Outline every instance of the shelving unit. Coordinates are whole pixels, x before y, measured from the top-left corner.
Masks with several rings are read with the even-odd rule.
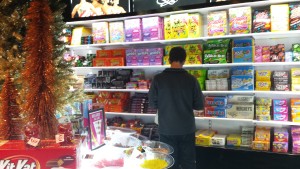
[[[268,44],[272,45],[280,43],[285,43],[287,49],[290,48],[292,43],[300,42],[300,31],[275,32],[242,34],[238,35],[231,35],[208,37],[206,30],[207,26],[206,15],[212,11],[227,10],[230,8],[241,7],[245,6],[258,7],[268,6],[274,4],[278,4],[300,2],[299,0],[270,0],[268,1],[261,1],[228,5],[196,9],[170,12],[149,14],[107,19],[101,19],[84,21],[68,22],[67,25],[74,26],[84,26],[91,27],[92,23],[103,21],[111,22],[114,21],[122,21],[127,19],[140,18],[155,16],[161,16],[161,17],[179,13],[201,13],[203,16],[203,28],[205,36],[197,38],[176,39],[168,40],[145,41],[135,42],[113,43],[69,46],[66,46],[70,51],[80,53],[88,51],[91,52],[101,49],[130,48],[156,46],[163,46],[175,44],[183,44],[202,43],[211,39],[230,38],[234,39],[251,37],[255,39],[258,45]],[[198,128],[207,128],[207,121],[213,122],[213,126],[222,133],[223,132],[239,132],[240,126],[247,125],[278,126],[283,126],[300,125],[300,123],[269,121],[262,121],[243,119],[213,118],[202,117],[196,117],[196,123]],[[237,66],[254,66],[256,70],[261,70],[265,69],[270,70],[288,70],[293,67],[300,67],[300,62],[277,62],[265,63],[237,63],[215,64],[184,65],[184,68],[189,69],[193,69],[202,68],[206,69],[223,68]],[[170,66],[167,65],[162,65],[158,66],[127,66],[105,67],[74,67],[73,69],[76,74],[81,75],[85,75],[89,73],[96,73],[100,70],[115,69],[141,69],[145,70],[146,78],[150,78],[159,71],[161,71]],[[246,95],[265,96],[275,98],[287,98],[300,97],[300,92],[284,91],[202,91],[206,95],[222,95],[220,96],[231,94]],[[153,121],[155,114],[144,114],[120,112],[105,112],[110,117],[116,116],[131,117],[138,117],[148,121]],[[84,92],[94,92],[107,91],[128,92],[133,93],[137,92],[142,93],[147,93],[149,90],[121,89],[84,89]]]

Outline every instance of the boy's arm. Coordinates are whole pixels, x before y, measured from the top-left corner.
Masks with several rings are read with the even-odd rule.
[[[148,95],[149,101],[149,106],[156,109],[158,108],[158,91],[157,84],[155,76],[153,80],[152,80]]]

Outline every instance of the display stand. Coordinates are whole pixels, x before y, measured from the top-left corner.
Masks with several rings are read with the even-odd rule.
[[[40,145],[40,148],[27,148],[23,140],[12,140],[8,141],[0,141],[0,168],[7,169],[38,169],[63,168],[68,168],[73,169],[80,168],[80,149],[81,143],[77,140],[73,145],[67,146],[61,146],[54,141],[56,140],[43,140]]]

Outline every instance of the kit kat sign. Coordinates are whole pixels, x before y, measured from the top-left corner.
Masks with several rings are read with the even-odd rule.
[[[16,156],[11,156],[6,158],[2,160],[0,160],[0,169],[41,169],[40,164],[38,160],[30,156],[22,155],[14,155]]]

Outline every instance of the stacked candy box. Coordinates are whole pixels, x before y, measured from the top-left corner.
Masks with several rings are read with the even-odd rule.
[[[274,131],[274,138],[272,151],[274,152],[278,152],[287,153],[288,151],[289,142],[288,144],[289,138],[289,134],[287,129],[285,128],[275,128]]]
[[[234,67],[232,68],[231,85],[231,89],[234,91],[254,90],[254,70],[253,66],[237,66],[239,67]]]
[[[223,36],[227,34],[227,12],[225,11],[219,11],[217,12],[210,12],[207,16],[207,17],[208,27],[207,25],[208,36]]]
[[[226,63],[230,63],[231,61],[231,39],[215,39],[213,40],[208,40],[204,46],[204,54],[203,56],[204,64],[211,64]]]
[[[270,98],[261,97],[257,97],[256,100],[256,119],[260,121],[267,121],[271,120],[270,110],[271,110],[272,103],[272,99]]]
[[[254,9],[253,14],[253,27],[252,25],[253,31],[251,32],[255,33],[266,32],[270,32],[271,30],[271,19],[270,8],[266,8],[264,9]]]
[[[289,5],[290,16],[289,14],[290,23],[289,28],[290,26],[290,30],[299,30],[300,28],[300,22],[299,24],[300,16],[299,12],[300,8],[300,4],[298,3],[294,3],[292,4]]]
[[[128,19],[124,21],[125,27],[125,41],[127,42],[131,42],[142,41],[142,23],[141,19],[137,18],[139,19]]]
[[[252,149],[256,150],[269,151],[270,149],[271,128],[269,127],[256,127],[255,133],[255,137],[253,142],[252,143]]]
[[[287,4],[279,4],[277,5],[271,5],[271,32],[278,32],[289,31],[289,5]],[[279,11],[281,12],[278,12]]]
[[[109,22],[109,33],[110,43],[113,43],[124,42],[125,40],[124,34],[125,36],[124,27],[124,22],[120,21],[116,22]]]
[[[160,17],[150,17],[146,18],[142,18],[143,36],[143,40],[146,41],[155,40],[159,40],[163,39],[164,35],[163,34],[163,19]]]
[[[289,111],[288,105],[287,104],[287,100],[285,99],[274,99],[273,102],[273,120],[276,121],[288,121],[289,117],[288,113]]]
[[[188,25],[189,15],[188,13],[185,13],[181,14],[175,14],[170,16],[171,24],[172,34],[171,38],[173,39],[177,39],[188,38],[188,31],[189,33]]]
[[[232,34],[246,34],[251,33],[252,19],[252,12],[251,7],[240,7],[236,8],[230,8],[229,11],[229,33]]]
[[[188,29],[189,30],[188,33],[188,37],[190,38],[194,38],[201,37],[202,35],[202,16],[198,13],[191,13],[193,14],[189,14]]]
[[[93,42],[95,44],[109,43],[109,37],[108,22],[100,22],[96,23],[93,23],[92,26]]]

